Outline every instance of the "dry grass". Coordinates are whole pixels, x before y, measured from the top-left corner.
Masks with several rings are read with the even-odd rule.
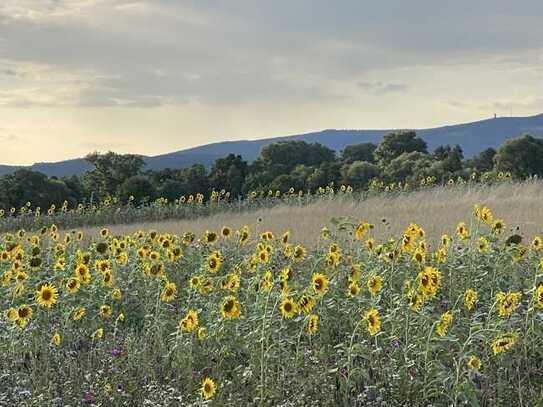
[[[239,228],[247,223],[254,231],[270,230],[277,234],[287,230],[292,230],[292,240],[310,246],[316,243],[321,228],[329,223],[332,217],[347,216],[368,221],[376,225],[375,234],[380,238],[396,235],[402,231],[409,222],[416,222],[424,228],[430,239],[435,239],[445,232],[452,232],[459,221],[469,222],[474,204],[486,205],[493,210],[495,217],[503,219],[511,230],[519,227],[524,237],[543,233],[543,182],[531,181],[522,183],[510,183],[493,186],[449,187],[439,187],[393,196],[384,194],[361,201],[349,198],[345,199],[325,200],[311,205],[298,207],[288,206],[279,206],[274,208],[236,214],[218,214],[213,216],[191,220],[175,220],[156,223],[145,223],[125,225],[116,225],[109,227],[113,232],[120,234],[130,233],[139,229],[153,229],[163,232],[179,233],[190,230],[200,235],[206,230],[216,230],[223,225]],[[88,228],[89,233],[96,232],[97,228]]]

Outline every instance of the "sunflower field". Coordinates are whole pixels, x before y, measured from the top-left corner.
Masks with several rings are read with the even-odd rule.
[[[374,236],[376,226],[362,220],[345,219],[323,227],[318,245],[306,248],[291,239],[289,231],[281,235],[246,227],[236,230],[221,225],[199,237],[188,231],[165,235],[151,230],[118,237],[105,228],[93,237],[78,231],[61,232],[54,224],[34,233],[22,231],[0,235],[0,406],[89,405],[101,406],[258,405],[305,406],[442,406],[526,406],[543,405],[543,241],[541,237],[505,233],[505,221],[495,218],[490,208],[475,206],[473,216],[455,227],[457,232],[430,238],[418,224],[407,224],[402,234],[379,242]]]

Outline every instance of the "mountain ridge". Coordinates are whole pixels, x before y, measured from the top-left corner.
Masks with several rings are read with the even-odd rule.
[[[232,140],[211,143],[182,150],[151,156],[140,155],[146,162],[145,169],[156,170],[167,168],[182,168],[199,163],[209,168],[215,160],[231,153],[238,154],[248,161],[253,161],[258,155],[262,147],[275,142],[295,140],[320,143],[336,151],[340,151],[348,145],[367,142],[378,143],[385,133],[406,129],[327,129],[313,132],[261,139]],[[533,137],[543,138],[543,113],[532,116],[520,117],[499,117],[458,124],[449,124],[433,128],[414,129],[427,143],[430,151],[443,144],[459,144],[468,158],[490,147],[497,148],[508,139],[530,133]],[[82,158],[76,158],[55,162],[42,162],[27,166],[0,165],[0,175],[8,174],[20,168],[27,168],[44,173],[49,176],[64,176],[79,175],[93,167]]]

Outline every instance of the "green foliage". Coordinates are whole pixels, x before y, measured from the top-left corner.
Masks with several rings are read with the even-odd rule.
[[[415,131],[403,131],[399,132],[392,132],[385,135],[383,139],[374,152],[375,157],[381,166],[385,166],[393,160],[403,154],[414,152],[427,153],[427,146],[425,141],[417,136]]]
[[[543,175],[543,140],[535,138],[526,134],[525,136],[506,141],[498,150],[494,158],[495,162],[495,167],[497,171],[505,171],[510,172],[515,178],[524,178],[535,175],[539,176]]]

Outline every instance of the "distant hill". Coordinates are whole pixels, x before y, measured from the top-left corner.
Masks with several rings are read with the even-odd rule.
[[[220,142],[156,156],[144,157],[147,169],[159,170],[166,168],[183,168],[199,162],[209,168],[215,160],[225,156],[230,153],[239,154],[247,161],[253,161],[258,155],[263,146],[279,141],[298,140],[305,141],[310,143],[317,142],[337,151],[341,151],[345,146],[366,142],[378,143],[385,133],[398,129],[368,130],[336,130],[331,129],[318,132],[256,140],[247,140]],[[529,133],[535,137],[543,138],[543,114],[527,117],[502,117],[461,124],[425,129],[418,129],[416,133],[427,142],[430,151],[443,144],[459,144],[468,158],[490,147],[498,148],[505,140]],[[37,163],[31,166],[32,170],[39,171],[50,176],[61,176],[80,175],[92,167],[83,159],[73,159],[54,163]],[[21,167],[14,166],[0,165],[0,175],[9,173]]]

